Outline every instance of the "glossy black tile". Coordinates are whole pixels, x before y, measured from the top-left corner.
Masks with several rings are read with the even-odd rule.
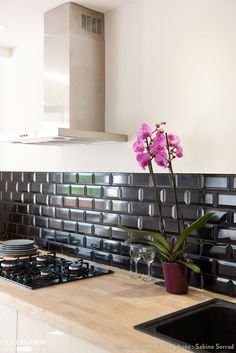
[[[78,221],[82,222],[85,221],[85,211],[76,209],[75,211],[75,209],[71,209],[70,212],[70,219],[73,221]]]
[[[236,206],[236,194],[219,194],[218,197],[218,203],[219,205],[232,206]]]
[[[6,191],[17,191],[17,182],[13,181],[10,181],[6,182]],[[5,192],[5,189],[4,190]]]
[[[22,202],[22,193],[18,192],[11,192],[11,201],[16,202]]]
[[[36,182],[42,183],[46,183],[49,182],[49,173],[45,172],[36,172]]]
[[[218,263],[218,276],[221,277],[225,277],[234,279],[235,278],[236,268],[236,263],[219,260]]]
[[[62,196],[50,196],[49,199],[49,205],[51,206],[62,207],[62,204],[63,200]]]
[[[84,184],[92,184],[93,182],[93,173],[79,173],[79,181],[77,182]]]
[[[101,249],[101,239],[96,237],[94,237],[86,236],[86,247],[94,249]]]
[[[77,232],[78,228],[78,226],[77,222],[69,221],[63,221],[63,229],[64,231],[73,232]]]
[[[121,243],[116,241],[104,239],[103,242],[103,247],[102,245],[103,251],[116,254],[120,254],[121,252]]]
[[[123,200],[129,200],[131,201],[140,200],[140,190],[142,189],[135,187],[121,187],[121,191],[120,195]]]
[[[94,208],[97,210],[106,211],[110,211],[112,206],[112,204],[110,200],[98,199],[94,199]]]
[[[120,198],[120,190],[122,190],[118,187],[104,187],[103,194],[104,196],[102,197],[107,198],[112,198],[112,199],[116,198]]]
[[[2,191],[2,201],[12,201],[11,194],[11,192],[5,191],[7,192]]]
[[[34,216],[32,215],[23,215],[23,224],[28,225],[33,225],[34,223]]]
[[[34,221],[34,225],[38,227],[48,228],[48,218],[45,217],[35,216]]]
[[[121,225],[124,226],[133,227],[137,228],[138,226],[138,218],[137,216],[121,215]]]
[[[33,226],[29,226],[29,238],[31,238],[35,240],[35,241],[39,238],[41,237],[42,229],[38,227]]]
[[[48,195],[39,194],[35,194],[35,198],[34,199],[36,204],[47,205],[49,204],[49,199]]]
[[[109,265],[111,265],[112,261],[111,255],[103,252],[102,251],[98,251],[96,249],[93,253],[93,259],[94,261]]]
[[[79,206],[80,209],[92,209],[93,207],[93,199],[89,198],[78,198]]]
[[[24,204],[17,204],[16,211],[17,213],[21,213],[26,214],[28,213],[29,209],[28,205]]]
[[[18,182],[17,185],[17,191],[20,192],[29,192],[30,188],[30,184],[27,182]]]
[[[56,184],[46,183],[42,183],[42,193],[45,194],[56,194]]]
[[[85,196],[86,189],[84,185],[71,185],[71,195],[74,196]]]
[[[56,231],[56,239],[55,239],[57,242],[64,243],[68,244],[70,240],[69,235],[69,233],[65,232],[60,232]]]
[[[109,238],[111,237],[111,228],[110,226],[106,226],[98,224],[97,224],[95,225],[94,226],[94,233],[97,237],[98,236]]]
[[[231,256],[231,249],[230,245],[215,245],[203,244],[202,249],[201,251],[202,255],[210,257],[219,259],[230,258]]]
[[[36,215],[41,215],[42,206],[38,205],[29,205],[29,214]]]
[[[113,173],[112,175],[112,179],[113,185],[130,185],[131,179],[131,175],[127,173]]]
[[[235,243],[236,241],[236,229],[231,229],[233,228],[227,229],[220,228],[218,231],[216,238],[218,240],[228,242]]]
[[[55,230],[49,229],[42,229],[41,234],[42,239],[47,240],[55,240],[55,234],[56,234]]]
[[[70,209],[66,208],[56,208],[56,213],[55,211],[56,217],[56,218],[65,220],[69,220],[70,218]]]
[[[62,183],[63,181],[63,173],[59,172],[50,172],[49,175],[49,182],[52,183]]]
[[[42,184],[40,183],[30,183],[30,187],[29,185],[30,191],[32,193],[41,193],[42,191]]]
[[[150,184],[150,177],[148,173],[144,174],[145,173],[137,173],[133,174],[130,174],[130,181],[131,179],[130,185],[135,186],[149,186]]]
[[[150,215],[151,217],[154,213],[154,209],[152,213],[152,208],[153,210],[152,204],[151,204],[147,202],[131,202],[131,213],[135,215],[146,216]]]
[[[70,243],[75,246],[85,246],[85,236],[81,234],[70,234]]]
[[[195,189],[200,189],[201,187],[201,175],[193,174],[178,174],[176,179],[178,188]]]
[[[122,201],[114,200],[116,201],[112,201],[111,206],[112,204],[112,210],[113,212],[126,213],[131,213],[129,212],[130,208],[129,208],[130,203],[127,201]]]
[[[56,212],[55,211],[55,207],[47,206],[42,206],[41,211],[42,216],[51,217],[55,217]]]
[[[80,222],[78,224],[78,232],[86,234],[88,234],[92,235],[94,232],[94,226],[91,224]]]
[[[64,183],[75,184],[78,182],[78,173],[63,173],[63,181]]]
[[[113,254],[112,257],[112,266],[114,266],[127,270],[131,269],[130,268],[130,258],[125,256]]]
[[[29,229],[27,225],[19,225],[18,223],[17,228],[17,234],[19,235],[23,235],[24,237],[28,237],[29,233]]]
[[[87,196],[92,197],[100,198],[102,195],[102,189],[103,191],[102,187],[98,186],[87,186]]]
[[[92,258],[93,250],[91,249],[86,248],[82,247],[79,247],[78,249],[79,253],[79,257],[80,256],[83,258],[87,259],[92,260]]]
[[[62,220],[57,219],[49,218],[49,228],[51,229],[62,230]]]
[[[112,175],[109,173],[94,173],[94,183],[100,185],[108,185],[112,183]]]
[[[112,239],[123,241],[125,241],[128,237],[128,233],[125,231],[121,229],[116,227],[112,227],[111,230],[111,235]]]
[[[56,187],[56,191],[57,195],[70,195],[71,191],[71,188],[69,184],[58,184]]]
[[[21,214],[12,214],[12,218],[11,219],[13,223],[22,224],[23,222],[23,215]]]
[[[23,173],[21,172],[13,172],[12,175],[12,180],[15,181],[21,181],[19,182],[23,181]]]
[[[226,295],[230,295],[230,289],[231,285],[230,280],[225,278],[217,277],[210,275],[203,274],[202,276],[203,280],[202,288],[206,290],[215,292]]]
[[[205,175],[203,176],[204,180],[204,188],[209,188],[209,189],[213,188],[222,189],[227,189],[228,187],[228,180],[227,176],[221,176],[223,177],[217,176],[213,176]]]
[[[35,182],[36,180],[36,173],[34,172],[23,172],[23,181],[26,182]]]
[[[102,220],[102,214],[101,212],[91,211],[87,211],[84,213],[86,213],[85,217],[85,221],[91,223],[100,223]]]

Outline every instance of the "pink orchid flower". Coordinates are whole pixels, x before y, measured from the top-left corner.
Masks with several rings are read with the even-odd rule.
[[[157,131],[156,136],[156,141],[157,139],[160,143],[161,142],[165,143],[166,142],[166,138],[164,134],[164,130],[160,131],[161,130]]]
[[[183,148],[179,145],[177,145],[176,148],[176,153],[175,151],[176,157],[180,158],[183,157]]]
[[[140,129],[138,130],[137,135],[138,140],[141,139],[143,140],[149,137],[151,137],[152,133],[152,129],[151,128],[148,124],[144,123],[143,123]]]
[[[139,140],[137,140],[133,145],[133,151],[139,153],[140,153],[144,152],[145,146],[144,148],[143,141]]]
[[[146,168],[149,163],[149,162],[151,158],[151,156],[147,153],[138,153],[136,156],[136,158],[140,166],[144,169]]]
[[[168,138],[168,142],[171,147],[177,147],[177,144],[178,146],[180,142],[180,138],[178,136],[171,133],[170,132],[167,136]]]
[[[168,167],[168,156],[166,152],[164,151],[162,151],[158,153],[155,157],[155,161],[160,167],[164,167],[164,168]]]
[[[151,146],[150,147],[150,152],[155,155],[160,152],[164,150],[165,146],[164,141],[160,140],[156,138],[155,138]]]

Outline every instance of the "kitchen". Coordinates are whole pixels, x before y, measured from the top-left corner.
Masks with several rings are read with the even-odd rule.
[[[16,238],[33,240],[43,255],[70,258],[74,268],[79,254],[89,265],[114,272],[85,280],[33,289],[0,278],[0,300],[2,317],[6,317],[2,331],[0,352],[32,351],[43,352],[86,352],[151,351],[168,352],[172,350],[184,351],[184,345],[177,346],[133,329],[139,324],[214,298],[235,302],[235,208],[234,127],[235,123],[234,94],[235,71],[234,67],[235,45],[235,1],[139,0],[82,0],[75,3],[99,13],[95,28],[100,32],[100,21],[104,13],[104,60],[98,60],[104,67],[104,82],[100,79],[99,97],[105,112],[105,121],[94,116],[91,125],[82,129],[90,132],[77,136],[73,131],[78,128],[73,118],[68,122],[68,79],[74,57],[67,55],[63,74],[44,76],[47,60],[44,37],[49,39],[53,36],[45,32],[45,15],[65,2],[58,0],[31,1],[3,0],[0,4],[0,66],[1,168],[1,236],[4,241]],[[129,277],[130,262],[129,245],[124,242],[129,235],[121,226],[157,231],[158,226],[155,202],[150,194],[153,190],[148,171],[140,169],[132,149],[137,131],[143,121],[152,126],[166,120],[168,130],[180,136],[184,151],[184,158],[174,160],[174,170],[177,175],[177,192],[188,222],[192,222],[204,213],[215,212],[215,217],[199,234],[206,240],[212,240],[214,244],[198,244],[191,252],[191,257],[201,268],[202,274],[191,273],[189,293],[184,295],[173,295],[165,291],[160,260],[152,264],[152,276],[160,285]],[[39,143],[35,138],[27,143],[10,143],[19,140],[26,142],[28,132],[51,129],[54,124],[45,120],[45,78],[64,88],[63,92],[54,88],[53,93],[58,93],[61,101],[55,104],[56,128],[64,128],[67,141]],[[176,219],[169,177],[163,174],[158,177],[167,233],[176,234]],[[51,73],[63,56],[62,51],[68,49],[67,37],[62,36],[52,61]],[[102,110],[94,95],[84,108],[84,114],[93,109],[102,116]],[[141,259],[137,268],[141,277],[145,277],[147,266]],[[78,124],[90,124],[90,120],[82,116]],[[77,105],[75,100],[70,107],[73,112]],[[76,69],[70,80],[75,83]],[[79,139],[88,139],[83,143],[74,143]],[[155,167],[155,173],[161,173],[163,169]],[[29,243],[24,246],[34,253]],[[66,27],[66,17],[60,21]],[[83,94],[88,86],[83,82]],[[100,33],[89,33],[94,36]]]

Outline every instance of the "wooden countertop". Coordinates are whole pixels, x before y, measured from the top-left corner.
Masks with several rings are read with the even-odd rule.
[[[210,299],[216,297],[236,302],[235,299],[212,293],[191,288],[188,295],[175,295],[167,294],[165,289],[150,283],[146,283],[139,279],[130,279],[128,272],[113,267],[114,274],[92,278],[87,280],[73,282],[34,290],[30,290],[0,278],[0,302],[15,308],[37,319],[43,320],[57,328],[78,336],[112,353],[129,352],[135,352],[149,353],[155,351],[163,353],[172,352],[186,352],[186,350],[174,346],[133,329],[134,325],[141,323]],[[102,268],[107,266],[98,265]],[[155,348],[157,344],[159,349]]]

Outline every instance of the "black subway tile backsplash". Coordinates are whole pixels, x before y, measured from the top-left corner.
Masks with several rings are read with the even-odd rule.
[[[124,242],[129,234],[118,226],[136,227],[143,230],[158,230],[160,225],[152,179],[148,173],[128,173],[44,172],[0,172],[0,186],[2,221],[8,237],[31,238],[46,249],[59,251],[74,256],[78,253],[85,258],[127,269],[130,267],[129,248]],[[186,254],[202,267],[202,275],[191,274],[191,284],[196,287],[236,296],[236,175],[198,174],[176,174],[177,195],[184,218],[190,224],[199,216],[208,212],[216,212],[209,223],[197,231],[193,231],[186,244],[193,243],[193,247]],[[159,188],[159,194],[162,205],[165,227],[169,238],[175,239],[178,233],[178,228],[176,218],[176,209],[169,174],[155,174],[155,179]],[[153,276],[163,277],[160,263],[153,263]],[[196,244],[200,239],[213,241],[213,244]],[[138,270],[144,273],[147,266],[141,261]]]

